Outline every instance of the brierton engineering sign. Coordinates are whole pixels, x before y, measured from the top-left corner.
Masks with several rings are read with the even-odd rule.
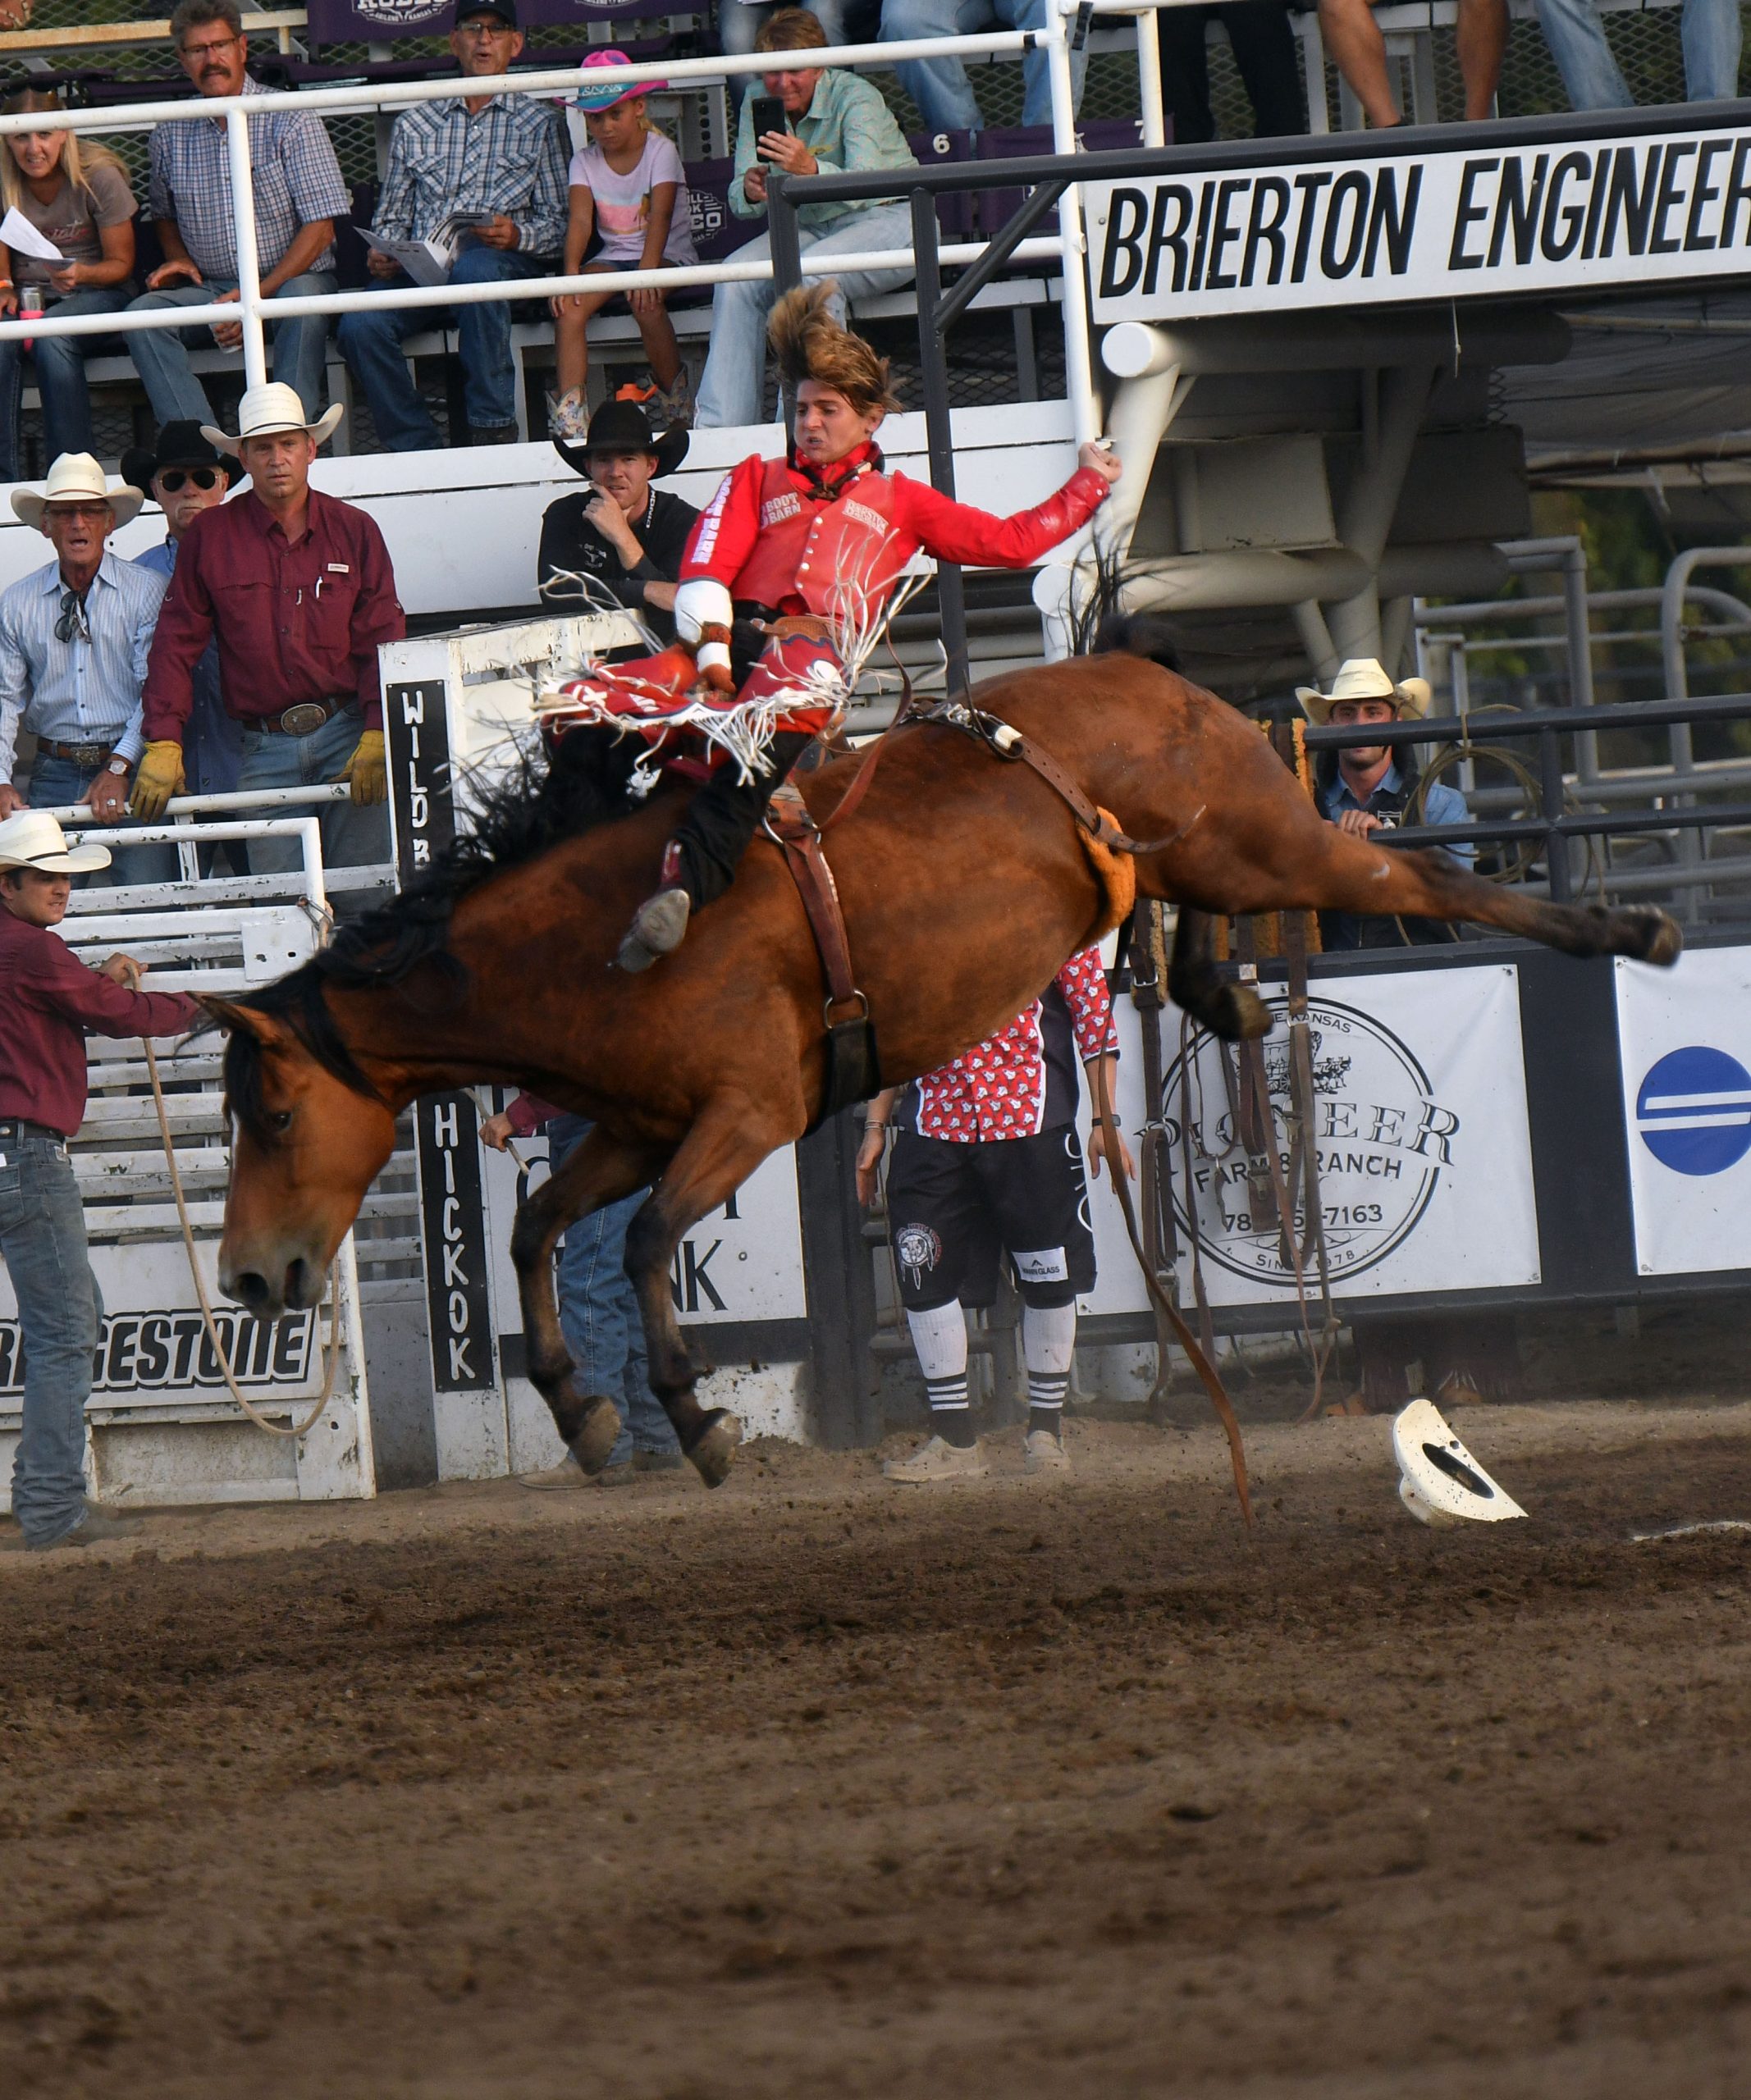
[[[1744,273],[1751,262],[1751,130],[1721,129],[1394,155],[1166,174],[1086,185],[1095,321],[1158,320],[1543,290],[1596,293],[1614,285]]]

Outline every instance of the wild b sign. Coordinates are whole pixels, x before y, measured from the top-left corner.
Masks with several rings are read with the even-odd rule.
[[[1744,273],[1751,260],[1751,130],[1726,129],[1434,152],[1171,174],[1089,185],[1086,190],[1097,322],[1159,320],[1547,290],[1598,291],[1614,285]]]

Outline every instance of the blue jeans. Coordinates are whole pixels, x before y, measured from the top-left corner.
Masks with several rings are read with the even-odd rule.
[[[880,35],[882,41],[906,42],[920,39],[985,34],[1000,29],[1040,30],[1049,23],[1049,0],[883,0]],[[982,129],[985,122],[962,62],[958,57],[902,62],[895,68],[900,84],[917,106],[926,132]],[[1052,121],[1049,53],[1037,48],[1023,57],[1024,98],[1022,121],[1026,126],[1048,126]],[[1070,53],[1074,101],[1079,107],[1087,59],[1086,50]]]
[[[210,327],[201,326],[187,329],[159,328],[128,332],[129,351],[160,425],[177,419],[212,423],[216,419],[202,386],[190,367],[188,349],[215,346]],[[290,317],[272,326],[273,377],[294,386],[310,420],[318,414],[328,325],[327,316]],[[235,279],[210,278],[199,285],[180,285],[142,294],[128,306],[130,313],[210,303],[222,292],[236,290]],[[313,296],[334,293],[337,281],[331,271],[297,276],[281,286],[275,296]],[[236,352],[239,372],[242,371],[242,351]]]
[[[511,348],[512,310],[506,302],[465,304],[446,314],[426,306],[343,315],[336,334],[342,354],[369,404],[380,440],[393,452],[441,448],[444,441],[418,395],[400,345],[409,335],[444,325],[455,327],[464,375],[464,405],[467,424],[474,430],[501,430],[516,423],[516,371]],[[548,274],[558,267],[551,259],[476,244],[462,249],[450,273],[452,285],[498,282]],[[404,288],[411,281],[403,275],[384,289]]]
[[[750,0],[720,0],[717,12],[721,50],[727,56],[744,56],[754,51],[758,30],[777,9],[776,4],[752,4]],[[839,47],[872,40],[866,34],[866,17],[871,11],[863,0],[820,0],[809,8],[822,25],[829,47]],[[738,79],[731,86],[732,102],[738,103],[744,80]]]
[[[61,454],[95,450],[85,363],[105,339],[85,336],[36,339],[33,351],[43,430],[45,467]],[[0,482],[17,480],[22,471],[21,420],[25,353],[21,341],[0,342]],[[69,317],[80,314],[121,312],[128,302],[131,287],[123,285],[79,292],[52,301],[47,317]]]
[[[311,735],[296,737],[246,728],[242,732],[242,760],[237,783],[240,790],[283,788],[317,785],[341,778],[364,730],[362,714],[355,705],[344,709]],[[390,850],[386,805],[362,806],[349,801],[320,806],[322,860],[327,867],[370,865],[388,861]],[[250,842],[248,851],[251,874],[258,874],[294,873],[303,865],[301,850],[295,838],[276,838]],[[295,817],[311,811],[290,807],[280,814]]]
[[[40,752],[34,760],[27,797],[30,807],[62,807],[78,802],[98,774],[82,769],[70,759],[56,758]],[[179,858],[174,846],[162,844],[127,848],[112,846],[110,866],[103,874],[111,884],[139,884],[175,882],[179,874]],[[80,887],[85,878],[74,877],[74,887]]]
[[[579,1390],[586,1395],[604,1395],[616,1403],[623,1427],[607,1462],[610,1466],[629,1463],[634,1449],[652,1453],[678,1453],[679,1443],[664,1408],[649,1388],[644,1333],[635,1290],[624,1267],[628,1226],[649,1192],[642,1190],[597,1210],[566,1229],[558,1261],[558,1291],[562,1330],[574,1360]],[[556,1172],[593,1126],[585,1118],[565,1114],[548,1125],[549,1158]]]
[[[1634,100],[1610,50],[1595,0],[1536,0],[1541,27],[1575,111],[1633,107]],[[1738,0],[1685,0],[1680,28],[1688,100],[1697,101],[1732,98],[1737,95],[1742,27]]]
[[[16,1301],[25,1361],[22,1404],[22,1432],[12,1469],[12,1508],[28,1543],[49,1545],[76,1528],[85,1518],[85,1405],[93,1384],[93,1359],[102,1324],[102,1299],[90,1267],[81,1203],[64,1140],[33,1127],[21,1137],[0,1139],[0,1247]]]
[[[755,425],[761,420],[767,317],[779,291],[774,281],[720,282],[714,292],[710,348],[696,403],[695,423],[701,428]],[[853,212],[825,232],[799,226],[799,244],[803,251],[845,252],[911,250],[912,235],[909,208],[898,202]],[[841,276],[831,310],[843,324],[847,319],[846,302],[895,290],[910,281],[910,268],[853,272]],[[726,260],[741,263],[769,256],[769,239],[763,235],[734,251]]]

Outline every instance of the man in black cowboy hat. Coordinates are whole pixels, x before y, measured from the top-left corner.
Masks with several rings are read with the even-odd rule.
[[[121,478],[159,504],[166,519],[167,539],[137,558],[139,565],[168,577],[174,573],[180,540],[196,515],[223,502],[240,471],[237,462],[220,453],[194,421],[171,421],[159,431],[155,446],[130,448],[121,459]],[[217,642],[209,642],[193,673],[194,699],[183,749],[189,792],[201,795],[235,790],[241,760],[241,728],[224,710],[221,698]]]
[[[538,586],[543,601],[555,611],[579,610],[586,602],[570,578],[582,576],[622,605],[647,616],[653,630],[665,641],[674,635],[672,611],[681,560],[699,512],[683,500],[651,486],[654,479],[676,471],[688,451],[688,432],[679,427],[653,436],[640,408],[629,402],[610,402],[596,411],[582,445],[555,439],[555,448],[570,467],[592,483],[592,491],[560,498],[544,514],[538,556]]]

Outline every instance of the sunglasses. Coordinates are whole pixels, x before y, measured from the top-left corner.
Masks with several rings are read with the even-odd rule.
[[[172,468],[162,470],[153,477],[158,484],[166,493],[176,494],[189,482],[203,491],[212,490],[222,479],[222,470],[216,468],[202,466],[185,468]]]
[[[71,643],[75,638],[89,643],[93,640],[85,601],[75,590],[69,588],[64,591],[60,601],[61,611],[54,628],[55,637],[64,644]]]

